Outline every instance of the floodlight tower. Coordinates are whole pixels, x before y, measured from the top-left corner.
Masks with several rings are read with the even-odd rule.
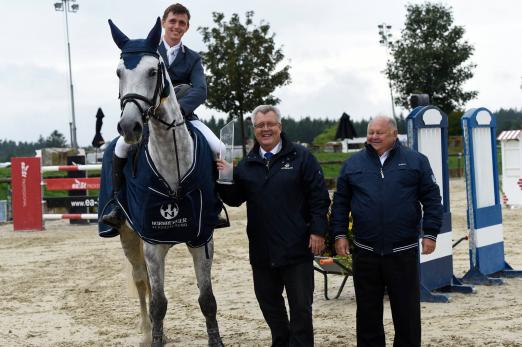
[[[378,25],[379,32],[380,38],[380,44],[384,46],[386,50],[386,58],[387,64],[389,61],[389,49],[391,49],[393,45],[392,39],[392,35],[390,31],[392,26],[387,24],[383,22],[383,23]],[[396,118],[393,93],[391,80],[388,76],[390,92],[391,99],[392,113],[393,117]]]
[[[69,76],[70,91],[71,113],[71,122],[69,123],[70,129],[70,133],[71,147],[78,148],[76,132],[75,110],[74,97],[74,91],[72,78],[71,59],[70,43],[69,39],[68,20],[68,12],[74,13],[79,10],[79,5],[73,2],[77,0],[62,0],[53,4],[56,11],[60,11],[64,12],[65,16],[66,41],[67,47],[68,66]]]

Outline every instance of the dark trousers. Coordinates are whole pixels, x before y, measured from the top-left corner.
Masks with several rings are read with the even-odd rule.
[[[272,337],[272,346],[314,346],[313,335],[312,310],[314,283],[314,273],[312,261],[303,263],[274,268],[253,266],[253,278],[255,294],[264,317],[271,331]],[[286,292],[290,311],[290,321],[287,313],[283,296],[283,288]]]
[[[357,307],[356,319],[357,331],[357,347],[376,346],[385,346],[385,339],[383,321],[383,297],[386,289],[389,297],[395,333],[393,347],[420,346],[421,342],[420,297],[418,266],[418,250],[414,249],[383,256],[357,248],[353,255],[354,283]]]

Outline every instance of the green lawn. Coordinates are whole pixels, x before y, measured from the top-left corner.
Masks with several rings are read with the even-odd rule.
[[[326,178],[335,178],[338,176],[342,163],[350,156],[355,153],[335,153],[317,152],[313,152],[313,154],[318,160],[321,164],[324,174]],[[459,152],[458,150],[449,148],[449,152],[450,154],[448,158],[448,168],[452,171],[456,172],[460,168],[461,172],[463,172],[465,164],[464,156],[462,151]],[[502,164],[500,147],[498,147],[497,150],[499,176],[502,172]],[[324,163],[327,162],[331,162],[333,161],[337,161],[340,163]],[[457,155],[462,152],[461,156]]]
[[[338,176],[342,163],[354,153],[331,153],[314,151],[313,154],[321,164],[324,174],[326,178],[334,179]],[[465,164],[463,156],[459,157],[457,154],[462,152],[462,148],[450,148],[449,151],[450,155],[448,159],[449,170],[456,170],[460,167],[462,171]],[[68,191],[47,191],[44,187],[44,197],[66,196]],[[0,200],[5,200],[8,193],[8,185],[6,184],[0,183]],[[44,173],[44,178],[55,177],[64,177],[68,174],[65,172]],[[10,177],[10,168],[0,168],[0,178],[5,177]],[[497,150],[499,174],[501,174],[502,168],[500,146]],[[96,177],[100,175],[100,171],[89,171],[89,177]],[[88,191],[88,196],[98,196],[98,191]]]

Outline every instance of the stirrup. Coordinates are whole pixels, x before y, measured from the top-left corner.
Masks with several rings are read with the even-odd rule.
[[[215,225],[214,224],[214,229],[216,229],[230,227],[230,222],[226,208],[223,205],[223,208],[221,212],[218,216],[218,219]],[[223,217],[223,211],[225,215]]]
[[[123,212],[119,206],[116,206],[110,213],[106,214],[102,217],[102,222],[105,224],[117,229],[121,227],[125,222],[125,217],[123,216]]]

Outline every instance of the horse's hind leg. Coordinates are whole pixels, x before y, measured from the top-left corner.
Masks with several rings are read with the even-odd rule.
[[[163,332],[163,320],[165,316],[167,308],[167,300],[164,291],[165,257],[171,245],[154,244],[144,243],[144,254],[148,272],[151,291],[151,298],[149,308],[149,313],[152,323],[152,347],[156,347],[163,346],[164,339]]]
[[[147,296],[150,295],[150,290],[148,277],[143,250],[143,242],[136,234],[136,233],[125,225],[120,228],[120,239],[124,253],[132,267],[132,277],[137,290],[140,304],[140,313],[141,319],[140,328],[142,333],[145,334],[144,342],[149,343],[151,339],[151,326],[150,319],[148,315],[147,304]]]
[[[211,281],[211,269],[213,257],[213,239],[207,244],[208,254],[208,260],[204,246],[196,248],[188,248],[193,258],[194,265],[199,291],[199,299],[198,299],[201,310],[206,320],[207,331],[208,335],[208,342],[209,346],[223,346],[219,331],[216,315],[217,311],[217,304],[213,293]]]

